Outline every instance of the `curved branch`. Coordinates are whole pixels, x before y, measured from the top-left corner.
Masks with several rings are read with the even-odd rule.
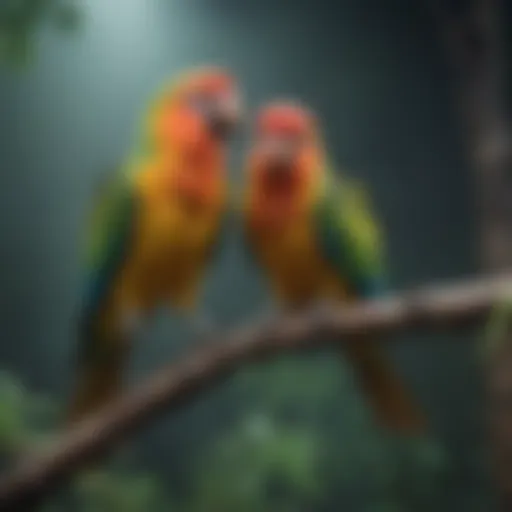
[[[274,322],[238,330],[207,340],[181,360],[170,364],[145,383],[110,406],[67,432],[62,433],[56,442],[41,452],[23,460],[0,481],[0,510],[29,510],[41,502],[47,494],[70,478],[73,472],[101,456],[116,443],[139,430],[165,412],[176,409],[194,399],[199,393],[210,388],[232,374],[243,365],[297,350],[319,350],[329,344],[357,341],[358,335],[378,335],[418,328],[429,330],[460,328],[474,325],[483,319],[495,302],[512,298],[512,274],[476,279],[449,286],[424,288],[353,306],[286,316]]]

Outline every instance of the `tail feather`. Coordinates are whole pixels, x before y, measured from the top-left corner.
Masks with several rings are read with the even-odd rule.
[[[79,361],[79,373],[76,388],[68,408],[66,421],[68,425],[73,424],[87,416],[98,411],[114,400],[120,394],[123,384],[123,371],[128,353],[128,348],[126,344],[119,342],[109,346],[109,353],[86,358]],[[97,346],[101,344],[93,343]]]
[[[359,384],[373,412],[378,423],[389,429],[405,433],[418,434],[424,432],[426,425],[426,419],[423,412],[414,399],[402,380],[392,367],[391,363],[382,351],[378,344],[370,340],[363,339],[348,344],[343,354],[353,364]]]

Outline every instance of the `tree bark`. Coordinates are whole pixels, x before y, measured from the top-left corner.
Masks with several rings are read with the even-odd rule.
[[[449,286],[436,287],[432,286],[348,307],[309,312],[281,318],[272,323],[240,329],[223,335],[214,336],[193,350],[182,360],[169,365],[143,384],[105,409],[60,435],[53,444],[19,462],[14,469],[0,480],[0,511],[33,511],[50,492],[70,479],[75,472],[92,460],[96,460],[118,443],[164,413],[184,405],[232,374],[243,365],[298,350],[320,350],[329,344],[356,343],[360,336],[378,335],[414,329],[429,331],[470,327],[483,320],[497,301],[512,300],[512,273],[476,279]]]
[[[481,265],[485,271],[500,271],[512,267],[512,140],[506,101],[504,76],[505,68],[504,46],[501,39],[501,11],[502,3],[498,0],[479,0],[460,2],[438,0],[436,4],[438,17],[454,73],[455,90],[460,117],[464,130],[468,159],[473,170],[475,196],[478,214],[478,234]],[[486,388],[490,449],[493,471],[500,502],[500,510],[512,511],[512,377],[512,334],[486,369]]]

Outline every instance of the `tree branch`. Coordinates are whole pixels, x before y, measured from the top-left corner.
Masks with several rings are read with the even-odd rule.
[[[379,335],[418,328],[431,331],[471,326],[482,320],[496,302],[512,298],[512,274],[470,280],[450,286],[425,288],[353,306],[319,312],[305,312],[299,315],[283,317],[277,321],[234,331],[228,334],[215,336],[195,349],[180,361],[172,363],[142,385],[103,411],[64,433],[43,451],[19,461],[18,465],[0,481],[0,510],[32,510],[50,492],[70,478],[73,472],[101,456],[116,443],[139,430],[162,414],[190,402],[200,393],[212,387],[232,374],[243,365],[297,350],[318,350],[335,343],[356,342],[359,335]]]

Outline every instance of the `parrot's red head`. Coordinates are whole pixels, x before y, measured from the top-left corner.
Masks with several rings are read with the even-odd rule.
[[[203,67],[187,73],[169,87],[165,88],[152,111],[149,122],[150,141],[155,149],[164,153],[171,152],[182,156],[197,153],[203,154],[222,148],[241,118],[241,107],[238,87],[234,79],[228,71],[215,67]]]
[[[225,154],[229,137],[239,122],[242,114],[238,87],[235,80],[228,71],[215,67],[204,67],[186,73],[180,79],[164,89],[155,102],[148,119],[146,138],[148,151],[159,163],[159,167],[164,170],[164,189],[195,205],[210,203],[224,187]]]
[[[253,187],[260,190],[264,195],[275,200],[291,201],[306,194],[321,167],[321,153],[318,139],[316,118],[308,109],[290,101],[282,101],[272,103],[262,108],[257,115],[254,138],[249,157],[249,170]]]

